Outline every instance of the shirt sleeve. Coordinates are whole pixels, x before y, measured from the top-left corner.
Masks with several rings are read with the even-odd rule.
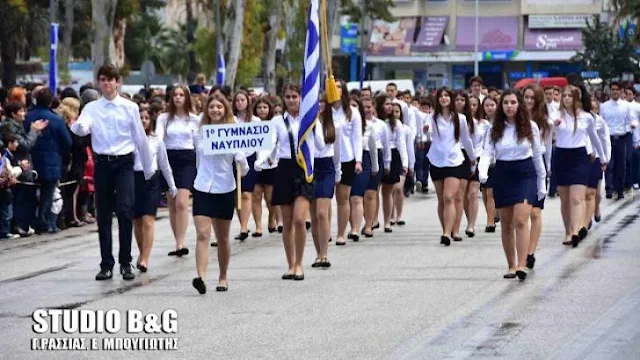
[[[397,133],[395,137],[396,141],[396,147],[400,155],[401,163],[403,168],[408,168],[408,152],[407,154],[406,130],[403,124],[399,123],[396,126],[395,130]]]
[[[158,152],[157,157],[158,167],[162,173],[168,185],[169,189],[176,188],[171,167],[169,163],[166,148],[163,141],[158,141]]]
[[[547,131],[545,133],[544,143],[545,149],[545,157],[544,155],[545,164],[547,171],[551,171],[551,163],[553,148],[553,140],[552,142],[553,134],[553,122],[549,119],[548,118],[549,127]]]
[[[412,132],[408,132],[406,136],[405,135],[406,141],[406,148],[408,159],[408,168],[412,170],[414,169],[416,160],[415,157],[415,136]]]
[[[167,125],[167,117],[166,113],[162,113],[157,117],[156,122],[155,135],[158,137],[161,142],[164,142],[165,132]],[[194,145],[195,147],[195,143],[194,141]]]
[[[355,158],[355,162],[362,162],[363,137],[362,128],[362,119],[358,109],[352,107],[352,117],[350,125],[353,127],[352,132],[351,143],[354,150]]]
[[[341,148],[339,140],[337,140],[333,145],[334,150],[333,161],[335,172],[335,182],[337,183],[340,181],[342,173],[341,172]],[[360,150],[360,154],[362,154],[362,150]],[[338,130],[335,131],[338,133]]]
[[[610,132],[608,126],[602,117],[596,114],[596,128],[599,121],[601,125],[600,130],[598,130],[598,134],[606,156],[602,161],[609,163],[611,159],[611,143]],[[635,128],[634,135],[638,132],[639,128]]]
[[[94,106],[90,106],[85,107],[81,113],[78,119],[75,123],[71,125],[70,130],[75,134],[79,136],[86,136],[90,134],[94,119],[92,112]]]
[[[495,156],[495,146],[490,134],[492,128],[490,127],[487,131],[484,141],[483,146],[483,150],[480,159],[478,167],[479,175],[479,179],[481,183],[485,183],[488,178],[488,171],[491,164]]]
[[[531,122],[532,132],[533,138],[532,149],[534,166],[536,170],[537,178],[537,194],[546,194],[546,172],[544,162],[542,156],[544,152],[540,135],[540,131],[537,125],[533,122]]]
[[[606,153],[605,153],[601,142],[596,131],[596,127],[594,117],[588,113],[583,113],[587,118],[588,123],[587,132],[591,141],[592,146],[597,153],[600,159],[607,159]]]
[[[390,169],[391,163],[391,154],[389,127],[385,124],[387,123],[383,123],[383,127],[381,135],[381,139],[383,147],[383,158],[384,168],[386,169]]]
[[[466,117],[461,114],[459,119],[460,127],[460,139],[469,159],[474,160],[477,158],[472,140],[469,132],[468,125],[466,121]]]
[[[372,173],[376,173],[380,171],[379,167],[378,158],[378,153],[376,145],[376,141],[374,136],[372,133],[369,137],[369,154],[371,159]]]
[[[146,180],[150,179],[154,173],[152,165],[153,159],[152,155],[146,135],[140,119],[139,112],[132,107],[128,109],[130,113],[131,131],[136,148],[140,154],[140,158]]]

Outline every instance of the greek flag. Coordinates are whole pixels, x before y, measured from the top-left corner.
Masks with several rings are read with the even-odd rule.
[[[305,56],[303,70],[302,99],[300,110],[301,121],[298,136],[298,143],[297,162],[304,169],[306,181],[310,183],[313,179],[313,159],[307,141],[308,137],[312,133],[319,110],[319,91],[320,87],[319,74],[319,53],[320,49],[319,34],[319,13],[318,0],[312,0],[310,10],[306,37]]]
[[[217,84],[220,85],[224,85],[225,79],[226,67],[224,57],[224,55],[220,48],[219,50],[218,48],[217,63]]]

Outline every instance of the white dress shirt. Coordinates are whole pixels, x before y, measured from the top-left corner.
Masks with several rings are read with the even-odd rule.
[[[473,160],[477,158],[471,138],[465,116],[462,114],[458,114],[460,129],[460,141],[456,141],[455,136],[455,125],[452,120],[452,114],[450,114],[448,119],[445,120],[442,115],[438,115],[435,121],[431,115],[428,120],[429,129],[428,130],[431,134],[432,142],[427,156],[431,164],[437,167],[456,167],[461,165],[464,161],[464,157],[462,152],[461,143],[464,147],[470,159]]]
[[[172,170],[169,163],[165,145],[156,135],[147,136],[152,158],[152,169],[154,174],[159,168],[169,187],[169,191],[172,195],[177,192],[173,176]],[[138,150],[135,151],[134,167],[134,171],[143,171],[143,168]]]
[[[361,153],[363,139],[362,134],[362,119],[358,108],[351,107],[351,120],[347,119],[343,109],[341,106],[337,109],[331,106],[333,120],[336,127],[341,129],[340,142],[340,150],[341,162],[349,162],[353,160],[362,163],[362,151]]]
[[[419,110],[413,106],[406,103],[398,99],[393,99],[393,103],[400,105],[403,118],[403,123],[409,127],[411,136],[416,137],[417,133],[419,118],[418,114]]]
[[[298,141],[298,133],[300,126],[300,114],[296,117],[291,116],[289,113],[285,112],[284,116],[278,115],[271,120],[273,123],[273,127],[277,136],[276,141],[277,144],[276,149],[276,159],[291,159],[291,154],[289,138],[289,132],[284,120],[286,116],[289,120],[294,142],[293,147],[295,152],[297,153]],[[317,138],[312,131],[309,135],[307,142],[311,159],[315,158],[315,151],[316,147],[321,147],[325,144]]]
[[[244,176],[248,173],[249,168],[244,151],[238,151],[232,154],[228,154],[206,155],[201,147],[198,147],[196,152],[197,174],[194,183],[194,189],[203,193],[220,194],[226,194],[236,189],[236,179],[233,174],[233,170],[236,162],[240,164],[240,176]],[[196,144],[201,143],[199,140],[203,137],[200,133],[196,140]]]
[[[140,119],[138,107],[135,103],[117,95],[114,99],[110,101],[103,97],[86,105],[78,119],[70,128],[73,133],[79,136],[91,135],[91,142],[93,150],[100,155],[126,155],[138,150],[146,180],[150,179],[155,172],[152,168],[153,160],[146,135]]]
[[[559,123],[555,125],[554,130],[556,137],[556,148],[574,149],[583,147],[587,148],[587,142],[589,138],[592,144],[595,148],[600,159],[607,159],[601,143],[596,132],[595,120],[591,114],[583,111],[580,111],[577,117],[578,122],[577,127],[574,132],[574,125],[576,120],[565,111],[560,114]],[[554,119],[554,124],[556,124],[558,119]]]
[[[326,158],[332,158],[335,171],[335,183],[339,182],[341,178],[341,162],[340,155],[341,147],[338,145],[340,140],[341,132],[337,125],[335,129],[336,134],[335,142],[331,144],[326,144],[324,136],[324,128],[321,121],[317,121],[314,130],[314,135],[317,141],[316,148],[315,159]]]
[[[401,162],[403,168],[408,168],[408,159],[406,139],[407,136],[404,124],[400,121],[396,121],[395,128],[392,129],[389,121],[386,121],[387,131],[389,138],[389,144],[391,150],[395,149],[398,150],[400,156]]]
[[[482,150],[486,135],[488,131],[491,127],[491,123],[487,120],[483,119],[479,120],[474,118],[474,132],[471,136],[474,147],[474,152],[477,157],[482,154]]]
[[[373,125],[367,120],[364,136],[363,134],[363,151],[368,151],[371,160],[372,172],[376,173],[380,171],[378,161],[378,156],[377,149],[376,140],[372,133],[373,129]]]
[[[189,113],[189,114],[182,117],[175,116],[169,120],[169,113],[162,113],[157,117],[155,133],[165,143],[167,150],[192,150],[196,148],[196,142],[200,129],[200,119],[197,115]]]
[[[610,135],[607,124],[604,120],[600,115],[596,114],[595,120],[596,132],[603,148],[605,155],[605,159],[601,159],[597,154],[595,156],[601,160],[601,162],[607,163],[610,162],[611,156],[611,140]],[[590,155],[594,153],[594,150],[589,137],[587,139],[587,153]]]
[[[636,117],[630,103],[625,100],[620,99],[616,101],[611,99],[603,103],[600,107],[600,115],[603,117],[607,124],[610,132],[612,136],[618,136],[625,135],[629,130],[632,124],[636,122]]]
[[[628,125],[627,128],[627,132],[633,133],[636,128],[639,127],[640,123],[639,124],[640,118],[640,103],[639,103],[634,100],[634,101],[629,102],[629,103],[631,107],[632,119]]]
[[[546,193],[546,186],[545,181],[546,177],[546,173],[542,157],[544,150],[541,141],[539,128],[535,122],[531,121],[533,143],[526,138],[518,142],[515,125],[507,122],[503,132],[502,138],[495,144],[491,137],[491,130],[488,131],[479,164],[479,178],[481,183],[485,183],[488,178],[488,171],[491,163],[494,158],[499,161],[514,161],[532,158],[535,166],[537,177],[537,186],[538,198],[542,199]]]
[[[405,136],[406,140],[405,141],[406,149],[408,160],[408,169],[414,170],[416,160],[415,155],[415,141],[416,137],[413,131],[407,124],[403,124],[405,131]]]

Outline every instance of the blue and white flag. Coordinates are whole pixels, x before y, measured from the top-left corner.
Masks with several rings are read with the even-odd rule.
[[[306,181],[310,183],[313,179],[313,158],[306,140],[312,132],[318,116],[319,108],[319,94],[320,90],[319,67],[319,57],[320,45],[319,28],[319,11],[318,0],[312,0],[311,5],[306,36],[305,54],[303,70],[302,97],[300,108],[300,113],[301,121],[298,136],[298,143],[297,162],[304,169]]]
[[[218,49],[217,62],[217,84],[220,85],[224,85],[225,79],[226,67],[224,57],[224,55],[221,48]]]
[[[56,94],[57,88],[57,56],[58,34],[59,24],[55,23],[50,23],[50,51],[49,74],[49,87],[54,94]]]

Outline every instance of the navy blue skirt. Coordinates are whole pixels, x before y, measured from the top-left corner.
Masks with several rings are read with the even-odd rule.
[[[398,149],[392,149],[391,152],[392,157],[391,164],[390,172],[384,175],[382,183],[386,185],[393,185],[399,182],[403,170],[400,155]]]
[[[205,193],[194,189],[193,191],[192,212],[193,216],[204,216],[217,219],[226,220],[232,220],[235,208],[236,198],[236,191],[220,194]]]
[[[355,176],[355,166],[356,164],[355,159],[348,162],[345,162],[341,163],[341,177],[340,184],[348,186],[352,186]]]
[[[503,208],[526,202],[532,205],[537,202],[537,176],[534,164],[532,158],[528,158],[523,160],[509,161],[504,161],[498,160],[495,165],[494,172],[494,195],[496,208]]]
[[[587,183],[588,188],[597,189],[598,187],[599,182],[602,180],[603,176],[603,172],[601,168],[602,163],[601,162],[599,158],[597,158],[591,163],[590,168],[589,176],[588,185]]]
[[[156,172],[149,180],[145,180],[144,172],[140,171],[136,171],[134,174],[134,186],[135,190],[134,201],[135,199],[133,218],[136,219],[140,218],[145,215],[156,216],[158,204],[160,199],[160,173]]]
[[[256,153],[254,153],[247,157],[247,161],[249,168],[249,170],[246,175],[241,178],[241,192],[253,192],[258,179],[258,173],[255,171],[254,166],[257,157]],[[233,172],[235,178],[236,167],[234,164]]]
[[[366,190],[367,190],[369,182],[371,181],[371,174],[372,164],[370,155],[369,151],[363,151],[363,157],[362,166],[363,170],[360,174],[356,174],[353,184],[351,189],[350,196],[354,196],[363,197]]]
[[[265,169],[259,172],[257,172],[257,184],[264,185],[273,185],[275,181],[276,171],[275,167],[274,169]]]
[[[488,170],[488,176],[487,180],[483,185],[481,182],[480,188],[483,189],[492,189],[494,186],[494,178],[493,173],[494,175],[494,170],[495,166],[490,166]]]
[[[196,164],[196,154],[195,150],[167,150],[167,155],[173,174],[175,184],[178,189],[183,189],[192,190],[197,173]],[[166,187],[166,181],[165,183],[165,189]]]
[[[384,167],[384,162],[383,153],[381,149],[377,149],[378,157],[378,168],[379,170],[376,176],[369,177],[369,182],[368,182],[366,190],[377,191],[379,187],[382,182],[384,175],[385,168]]]
[[[587,186],[589,181],[589,177],[591,165],[590,157],[587,153],[585,148],[562,148],[556,147],[553,153],[552,172],[555,176],[557,185],[559,186],[582,185]]]
[[[301,196],[309,200],[313,200],[315,196],[314,182],[308,184],[304,178],[303,169],[299,166],[295,160],[283,158],[279,160],[276,175],[276,181],[274,185],[272,197],[272,205],[292,205],[297,197]]]
[[[323,158],[314,158],[314,176],[315,198],[326,198],[330,199],[333,198],[335,190],[335,168],[332,157],[327,157]]]

